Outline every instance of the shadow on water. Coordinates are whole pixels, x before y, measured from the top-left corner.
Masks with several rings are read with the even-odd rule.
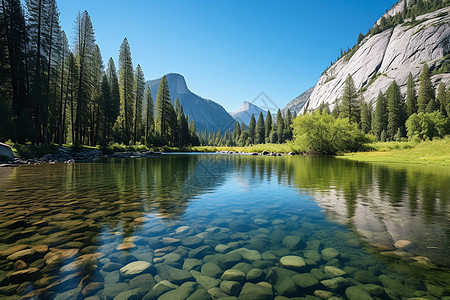
[[[251,156],[178,154],[144,159],[109,159],[104,162],[49,166],[25,166],[0,172],[0,296],[25,295],[47,295],[50,290],[62,292],[77,288],[84,290],[88,282],[103,282],[105,273],[99,272],[99,267],[113,261],[123,265],[137,259],[156,263],[162,254],[178,249],[164,235],[178,236],[171,230],[194,221],[207,227],[212,224],[240,231],[238,224],[248,222],[248,217],[255,218],[262,229],[266,217],[271,224],[288,217],[295,223],[303,220],[314,223],[317,229],[306,234],[311,238],[325,234],[323,218],[314,207],[304,204],[305,194],[312,198],[323,211],[331,223],[343,225],[355,234],[348,243],[360,247],[404,273],[415,272],[403,266],[415,266],[427,269],[448,268],[449,231],[450,168],[407,165],[382,165],[358,163],[326,157],[255,157]],[[264,252],[270,243],[246,235],[251,241],[248,247]],[[303,209],[307,214],[301,219],[291,214]],[[217,233],[216,240],[227,239],[225,232]],[[142,252],[143,246],[152,248],[152,253]],[[294,230],[295,234],[304,234]]]

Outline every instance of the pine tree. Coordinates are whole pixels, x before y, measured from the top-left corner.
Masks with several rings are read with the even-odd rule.
[[[110,92],[111,104],[107,111],[109,116],[107,121],[108,123],[107,129],[108,129],[106,138],[108,142],[110,141],[111,131],[113,127],[116,122],[120,112],[120,90],[118,78],[116,69],[114,61],[111,56],[108,61],[107,69],[106,74],[108,80],[108,84],[110,88]]]
[[[134,114],[134,140],[133,138],[134,143],[139,142],[142,134],[142,127],[143,107],[143,103],[145,88],[145,79],[144,74],[140,65],[138,64],[135,71],[134,87],[135,101],[134,105],[135,109]]]
[[[417,99],[416,92],[413,80],[412,74],[410,73],[408,78],[407,87],[406,103],[407,109],[407,115],[408,117],[413,114],[417,112]]]
[[[429,69],[427,65],[428,64],[424,64],[422,71],[420,75],[420,82],[417,103],[418,101],[418,112],[426,112],[426,110],[427,106],[431,99],[434,99],[434,93],[430,77]]]
[[[265,131],[264,116],[262,112],[260,112],[256,126],[255,135],[255,144],[264,144],[265,142]]]
[[[378,95],[375,111],[374,110],[374,115],[372,121],[372,129],[375,135],[381,140],[381,135],[383,131],[386,132],[387,128],[388,113],[387,110],[387,102],[385,97],[381,91],[380,91]]]
[[[132,130],[133,126],[133,118],[135,97],[134,92],[134,73],[132,63],[131,52],[129,44],[126,38],[122,42],[119,53],[119,75],[120,97],[120,112],[118,120],[119,124],[119,131],[123,133],[122,141],[126,144],[130,143],[131,136],[130,134]]]
[[[401,95],[400,90],[395,80],[389,87],[387,93],[387,101],[388,117],[387,134],[390,139],[393,139],[398,130],[404,126],[403,110],[403,106],[402,102],[403,100]]]
[[[235,124],[234,133],[233,131],[234,137],[234,143],[237,144],[240,137],[241,132],[241,128],[240,127],[239,122],[236,121]]]
[[[276,116],[276,130],[278,139],[278,143],[284,143],[285,140],[284,133],[285,126],[283,118],[280,109],[278,109]]]
[[[370,104],[364,101],[361,103],[360,120],[360,126],[361,130],[365,133],[367,133],[370,131],[371,127],[371,116],[372,106],[371,102]]]
[[[272,130],[272,126],[273,122],[272,117],[270,110],[268,110],[266,115],[265,124],[265,138],[268,139],[269,139],[270,135],[270,133]]]
[[[170,124],[171,120],[170,112],[171,102],[168,82],[166,76],[163,76],[160,83],[157,94],[155,106],[155,112],[156,116],[155,121],[155,130],[158,135],[167,141],[168,141],[169,137]]]
[[[148,85],[145,91],[144,100],[146,109],[145,124],[145,138],[146,144],[149,144],[152,136],[153,135],[154,125],[154,112],[153,101],[151,93],[151,89]]]
[[[344,89],[340,106],[340,117],[349,118],[350,122],[357,123],[357,118],[359,114],[359,110],[357,98],[357,93],[352,76],[349,74],[345,82]]]
[[[111,90],[109,84],[108,79],[106,74],[104,74],[102,78],[101,91],[101,103],[100,107],[103,112],[104,119],[103,126],[103,132],[101,140],[101,145],[105,145],[109,142],[108,138],[108,134],[109,126],[111,126],[111,112],[110,108],[112,103],[111,94]]]
[[[438,108],[443,116],[448,116],[448,112],[449,113],[447,110],[449,98],[448,100],[448,93],[446,90],[446,85],[442,80],[438,86],[437,97],[440,107]]]
[[[248,133],[250,141],[251,144],[255,143],[255,136],[256,122],[255,117],[252,113],[252,115],[250,119],[248,130]]]
[[[82,141],[83,135],[86,136],[86,126],[89,122],[88,100],[91,99],[92,85],[92,66],[96,44],[95,43],[94,30],[88,12],[84,11],[83,13],[78,13],[76,21],[76,32],[75,47],[76,53],[75,57],[77,61],[78,69],[78,86],[76,112],[75,125],[75,131],[74,144],[79,145]]]

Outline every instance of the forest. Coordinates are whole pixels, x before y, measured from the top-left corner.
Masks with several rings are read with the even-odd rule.
[[[109,58],[105,68],[100,48],[96,43],[94,28],[88,11],[77,13],[73,30],[73,40],[70,44],[66,32],[61,29],[57,4],[56,0],[26,0],[23,6],[19,0],[2,0],[0,10],[0,140],[11,140],[18,143],[44,144],[105,145],[111,143],[182,146],[199,144],[194,122],[188,119],[178,99],[172,103],[170,96],[168,83],[165,77],[161,80],[155,103],[149,88],[145,88],[145,75],[140,65],[133,67],[131,48],[126,37],[120,46],[117,69],[113,57]]]

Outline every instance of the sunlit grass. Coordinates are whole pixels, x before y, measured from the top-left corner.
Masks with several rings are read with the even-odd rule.
[[[358,161],[371,162],[394,163],[434,164],[439,165],[450,166],[450,135],[442,139],[417,143],[415,142],[395,142],[375,143],[369,145],[376,150],[375,151],[351,153],[345,154],[336,158],[340,158]]]

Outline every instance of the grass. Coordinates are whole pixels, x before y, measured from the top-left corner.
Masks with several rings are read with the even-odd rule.
[[[250,152],[256,152],[261,153],[259,152],[266,151],[280,153],[287,153],[295,150],[288,144],[259,144],[257,145],[248,146],[242,147],[223,147],[207,146],[191,147],[190,149],[195,152],[206,152],[227,151]]]
[[[336,157],[342,159],[346,159],[365,162],[394,163],[425,164],[435,165],[450,166],[450,136],[448,136],[443,139],[420,142],[389,142],[368,144],[368,146],[375,150],[367,152],[349,153]]]

